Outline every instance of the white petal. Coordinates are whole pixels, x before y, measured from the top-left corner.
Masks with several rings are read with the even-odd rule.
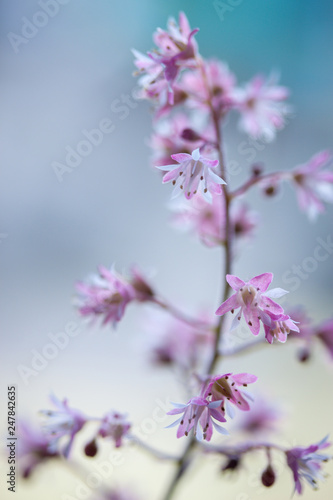
[[[221,434],[225,435],[229,435],[229,433],[226,429],[212,421],[213,427]]]
[[[263,295],[268,297],[271,298],[279,298],[283,296],[289,292],[281,288],[275,288],[271,290],[268,290],[270,291],[264,293]]]
[[[194,160],[197,161],[200,159],[200,155],[199,148],[195,149],[192,153],[192,155],[191,155]]]
[[[174,427],[180,423],[183,417],[183,416],[181,417],[174,422],[164,428],[170,428]]]
[[[226,412],[229,417],[229,418],[233,419],[235,415],[235,410],[234,406],[230,404],[228,400],[226,400],[225,403]]]

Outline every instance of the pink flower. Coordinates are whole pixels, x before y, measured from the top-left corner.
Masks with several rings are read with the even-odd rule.
[[[168,427],[179,425],[177,432],[177,438],[187,436],[192,429],[194,430],[194,434],[200,440],[204,439],[205,440],[210,441],[213,431],[213,426],[220,434],[229,434],[226,430],[215,422],[214,419],[220,422],[224,422],[227,420],[215,409],[220,406],[221,401],[208,401],[207,399],[200,397],[193,397],[186,405],[173,403],[176,408],[168,412],[169,415],[184,414]]]
[[[252,436],[261,436],[268,433],[275,431],[278,422],[280,418],[280,412],[278,408],[268,404],[264,398],[258,401],[256,400],[254,404],[247,413],[242,415],[242,418],[237,427],[237,429],[246,433]]]
[[[186,198],[190,199],[196,194],[198,189],[200,189],[204,198],[210,202],[212,199],[212,193],[218,194],[222,194],[221,184],[225,184],[225,181],[214,172],[213,168],[217,167],[219,163],[218,160],[213,160],[203,157],[200,153],[198,148],[190,155],[186,153],[182,153],[171,155],[172,159],[177,161],[178,165],[168,165],[156,167],[167,172],[163,178],[163,184],[172,181],[174,186],[173,197],[178,196],[183,189]]]
[[[204,315],[198,317],[198,326],[188,324],[172,316],[159,312],[150,316],[150,321],[147,325],[149,332],[153,338],[153,342],[151,348],[153,363],[160,365],[175,365],[186,370],[196,367],[201,361],[207,357],[213,342],[212,326]]]
[[[154,134],[150,137],[149,145],[152,149],[153,153],[153,159],[154,165],[162,166],[163,165],[170,161],[170,156],[174,154],[184,152],[191,153],[193,149],[199,148],[203,146],[205,141],[199,136],[203,135],[199,132],[198,138],[188,140],[186,137],[186,131],[193,128],[193,120],[183,113],[177,113],[166,120],[160,121],[155,125]],[[213,135],[212,131],[206,129],[204,134],[205,140],[207,140],[213,142]],[[183,133],[185,130],[185,138]]]
[[[316,329],[316,336],[320,339],[327,349],[332,359],[333,359],[333,319],[330,319],[325,322]]]
[[[175,214],[172,220],[175,226],[184,229],[188,229],[197,234],[202,242],[209,247],[213,247],[223,244],[225,240],[225,206],[223,200],[220,195],[213,195],[211,204],[208,202],[199,194],[190,200],[177,206],[171,207]],[[231,232],[233,236],[239,238],[251,236],[258,220],[256,212],[252,211],[244,204],[235,204],[231,206],[230,220],[231,218]]]
[[[235,310],[240,309],[237,313],[233,322],[231,329],[234,329],[243,314],[246,321],[250,328],[251,332],[255,335],[259,335],[260,325],[260,320],[266,325],[270,327],[272,324],[272,315],[276,316],[284,314],[283,308],[272,300],[271,297],[276,298],[283,296],[288,292],[280,288],[273,289],[265,293],[273,278],[273,273],[265,273],[251,279],[250,281],[246,282],[233,275],[227,275],[226,279],[228,283],[236,292],[217,309],[216,314],[222,316],[231,310],[232,314]]]
[[[42,432],[27,425],[27,423],[21,422],[19,425],[18,454],[20,467],[23,478],[28,478],[36,467],[40,464],[50,459],[59,457],[57,449],[57,439],[51,436],[47,436]]]
[[[330,442],[327,442],[328,437],[325,437],[322,441],[317,444],[304,448],[294,448],[286,452],[287,462],[288,465],[292,471],[295,483],[295,491],[300,494],[302,493],[303,489],[302,480],[306,480],[314,489],[317,489],[317,484],[318,480],[324,480],[321,471],[322,462],[328,461],[332,457],[318,452],[330,446]]]
[[[179,13],[179,25],[177,25],[174,19],[170,19],[168,23],[168,31],[158,28],[153,37],[157,48],[153,52],[149,52],[147,57],[136,51],[133,52],[136,57],[135,63],[140,72],[146,72],[146,75],[139,80],[139,84],[146,89],[146,98],[157,96],[167,87],[167,100],[170,105],[174,104],[174,85],[180,69],[188,67],[196,67],[195,59],[197,55],[197,45],[193,38],[199,29],[192,30],[184,13]],[[151,64],[148,59],[151,59]]]
[[[42,410],[39,412],[46,417],[43,427],[46,435],[58,440],[65,436],[69,436],[69,439],[66,445],[62,451],[63,455],[68,458],[75,436],[84,426],[88,419],[78,410],[69,407],[67,399],[61,401],[53,395],[49,398],[58,410]]]
[[[265,336],[266,339],[271,345],[275,339],[282,343],[286,342],[287,336],[291,331],[295,332],[299,332],[299,328],[295,323],[289,316],[285,314],[277,315],[269,314],[271,321],[271,325],[264,324]]]
[[[257,379],[257,376],[245,373],[236,374],[228,373],[226,374],[209,377],[206,383],[203,387],[203,391],[204,397],[211,398],[212,401],[220,401],[220,405],[217,410],[224,418],[225,412],[232,419],[234,415],[234,411],[230,403],[234,405],[242,411],[250,411],[250,406],[246,399],[253,399],[245,392],[242,391],[243,387],[247,387],[248,384],[254,383]]]
[[[115,412],[109,412],[103,419],[101,425],[99,429],[98,434],[104,438],[109,437],[113,439],[117,448],[121,446],[123,437],[127,434],[131,426],[131,425],[127,420],[125,415]]]
[[[209,112],[211,104],[219,117],[229,108],[232,103],[232,96],[236,81],[234,74],[230,72],[229,68],[225,63],[212,59],[213,60],[204,61],[202,69],[198,68],[184,73],[179,85],[188,96],[186,103],[191,107],[200,108]]]
[[[256,139],[262,138],[268,141],[273,140],[277,130],[282,129],[285,124],[285,118],[290,108],[283,102],[288,96],[288,90],[284,87],[276,85],[276,78],[272,77],[265,82],[263,76],[256,76],[243,88],[234,89],[233,98],[235,106],[241,114],[240,128],[251,136]]]
[[[99,266],[99,275],[93,275],[88,282],[81,282],[77,283],[76,288],[79,292],[78,301],[78,307],[82,316],[89,316],[95,318],[99,316],[103,316],[103,325],[110,322],[114,325],[121,320],[123,316],[128,303],[134,300],[142,301],[151,300],[154,293],[151,287],[136,268],[132,268],[132,279],[128,280],[117,274],[113,268],[109,270],[103,266]]]
[[[296,188],[296,192],[300,208],[306,212],[311,220],[315,219],[319,213],[323,213],[325,209],[323,202],[333,203],[333,172],[321,170],[331,161],[332,157],[329,151],[323,151],[313,156],[307,163],[295,168],[292,173],[292,179]]]

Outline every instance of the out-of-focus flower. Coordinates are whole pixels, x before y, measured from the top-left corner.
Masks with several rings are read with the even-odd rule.
[[[157,311],[149,316],[149,321],[146,322],[146,328],[152,336],[152,344],[150,348],[153,363],[160,365],[174,365],[186,370],[195,368],[206,356],[210,351],[214,338],[211,329],[213,325],[208,320],[205,314],[198,315],[198,325],[192,325],[163,312]]]
[[[163,94],[166,92],[166,100],[170,105],[174,104],[174,85],[180,70],[183,68],[196,67],[197,63],[194,59],[198,56],[197,45],[193,37],[198,31],[198,29],[191,30],[189,23],[184,13],[182,11],[179,15],[179,26],[172,17],[168,23],[168,30],[166,31],[159,28],[154,34],[153,39],[158,49],[155,49],[146,56],[137,51],[133,51],[136,58],[135,64],[143,76],[139,80],[139,84],[143,89],[142,97],[150,99],[156,99],[159,105],[162,105],[165,98]]]
[[[78,282],[76,286],[78,293],[78,308],[82,316],[88,316],[94,318],[102,316],[104,325],[110,322],[114,325],[121,320],[123,316],[128,303],[134,300],[142,301],[151,300],[154,294],[153,290],[137,268],[132,268],[132,278],[128,280],[116,273],[114,269],[109,270],[103,266],[99,266],[99,275],[92,275],[87,282]]]
[[[92,500],[138,500],[138,497],[133,495],[132,492],[122,489],[112,489],[114,490],[106,491],[102,494],[98,496],[93,498]]]
[[[330,446],[331,443],[327,442],[328,437],[326,437],[317,444],[305,448],[301,447],[291,449],[286,452],[287,462],[288,465],[292,471],[295,484],[295,491],[300,494],[303,492],[303,480],[307,481],[314,489],[317,489],[317,482],[324,479],[321,471],[322,463],[328,461],[331,457],[328,455],[321,453],[321,450],[325,449]]]
[[[75,436],[83,427],[89,419],[82,414],[81,411],[69,407],[67,399],[61,401],[53,395],[51,395],[50,399],[57,409],[55,410],[42,410],[39,412],[45,416],[45,421],[43,425],[43,428],[46,434],[51,438],[58,440],[66,435],[70,438],[61,453],[67,458],[68,458]]]
[[[179,425],[177,432],[177,438],[187,436],[192,429],[194,430],[194,435],[200,440],[204,439],[205,440],[210,441],[213,431],[213,426],[220,434],[229,434],[226,430],[215,422],[214,419],[220,422],[225,422],[226,420],[221,413],[215,409],[221,405],[221,401],[210,401],[201,397],[194,397],[186,404],[180,404],[172,403],[177,407],[167,413],[169,415],[184,414],[168,427]]]
[[[291,174],[291,178],[294,183],[300,208],[307,213],[308,217],[312,220],[316,219],[319,213],[323,213],[325,209],[323,202],[333,203],[333,171],[322,170],[331,161],[332,157],[329,151],[325,150],[316,154],[306,163],[295,168]]]
[[[199,107],[204,110],[211,111],[212,106],[217,116],[220,117],[229,109],[232,104],[232,96],[236,82],[236,78],[225,63],[212,59],[213,60],[203,61],[202,67],[184,73],[179,85],[188,96],[186,103],[188,106],[197,108]]]
[[[183,152],[190,153],[195,149],[202,147],[205,141],[209,141],[213,142],[213,135],[211,129],[206,128],[203,134],[204,140],[201,136],[201,132],[195,134],[192,128],[197,121],[189,117],[184,113],[178,113],[165,120],[158,121],[155,127],[154,132],[149,141],[149,145],[152,149],[153,153],[153,165],[162,166],[170,162],[170,156],[174,154]],[[188,133],[191,129],[191,134]]]
[[[284,314],[279,315],[269,314],[271,321],[271,325],[264,324],[265,338],[271,345],[275,339],[282,343],[286,342],[288,334],[292,331],[295,332],[299,332],[299,328],[295,323],[288,315]]]
[[[170,208],[175,212],[173,219],[174,225],[183,229],[188,229],[198,234],[199,238],[206,246],[211,247],[223,244],[225,240],[225,204],[223,198],[219,195],[212,195],[212,203],[208,203],[201,195],[197,195],[188,202]],[[247,237],[252,234],[258,221],[257,214],[249,209],[246,204],[236,204],[231,207],[230,219],[231,223],[231,234],[237,238]]]
[[[121,446],[123,437],[127,434],[132,424],[127,420],[127,416],[116,412],[109,412],[103,419],[100,427],[97,434],[104,438],[109,437],[113,439],[117,448]]]
[[[45,435],[42,431],[31,427],[26,422],[21,422],[19,424],[18,454],[20,470],[23,478],[28,478],[36,467],[40,464],[50,459],[60,457],[57,448],[57,438]]]
[[[272,324],[272,315],[277,316],[284,314],[283,308],[270,298],[278,298],[284,295],[288,292],[280,288],[273,289],[265,293],[267,289],[272,281],[273,277],[273,273],[264,273],[253,278],[249,281],[245,282],[239,278],[233,275],[226,275],[227,282],[236,293],[226,300],[216,311],[216,315],[223,315],[230,311],[233,313],[235,310],[239,309],[234,319],[231,329],[235,328],[240,320],[243,313],[246,321],[251,331],[254,335],[258,335],[260,328],[260,320],[270,328]]]
[[[278,408],[270,404],[264,399],[256,400],[247,413],[241,415],[241,420],[237,424],[237,430],[242,431],[251,436],[261,436],[275,431],[281,416],[281,413]]]
[[[289,111],[289,106],[284,103],[289,94],[287,88],[277,85],[276,78],[270,77],[267,81],[261,76],[256,76],[243,88],[236,88],[233,93],[233,102],[241,114],[241,118],[239,124],[241,129],[255,139],[262,139],[269,141],[275,139],[276,131],[283,128],[285,124],[285,118]]]
[[[172,182],[174,186],[173,197],[179,195],[183,190],[186,198],[191,199],[197,192],[199,188],[203,196],[207,201],[212,202],[212,193],[217,194],[222,194],[221,184],[226,184],[224,180],[213,171],[219,164],[218,160],[213,160],[203,157],[200,153],[199,149],[195,149],[190,156],[188,153],[180,153],[170,156],[179,164],[160,166],[156,167],[167,172],[163,178],[163,183]]]

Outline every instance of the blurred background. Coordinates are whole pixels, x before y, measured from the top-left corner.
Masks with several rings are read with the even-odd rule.
[[[115,101],[132,92],[135,86],[132,47],[144,52],[152,48],[152,33],[158,26],[164,28],[170,15],[176,17],[181,9],[187,13],[192,27],[200,27],[197,38],[202,56],[226,60],[241,83],[258,73],[280,72],[282,84],[290,87],[293,118],[275,142],[264,147],[255,160],[265,163],[267,170],[289,169],[308,160],[315,152],[332,147],[333,112],[332,89],[333,4],[329,0],[284,2],[277,0],[228,1],[223,20],[216,9],[217,2],[191,1],[155,1],[59,0],[55,15],[38,17],[43,0],[2,0],[0,16],[1,38],[1,210],[0,235],[2,306],[1,392],[2,436],[6,435],[6,385],[18,385],[18,417],[37,421],[37,410],[49,407],[48,395],[52,391],[89,415],[98,416],[112,408],[129,413],[151,445],[162,447],[172,453],[180,452],[185,442],[176,442],[174,430],[164,430],[170,418],[151,424],[158,401],[182,401],[182,391],[174,374],[167,370],[154,371],[146,360],[140,307],[131,305],[117,330],[85,327],[72,306],[75,282],[95,271],[98,264],[116,264],[117,271],[127,270],[135,262],[152,277],[157,288],[171,300],[193,311],[202,304],[214,311],[219,304],[221,265],[220,250],[204,248],[195,238],[176,232],[169,224],[170,214],[166,207],[171,191],[151,168],[147,141],[151,133],[151,111],[147,102],[138,102],[136,108],[127,107],[126,117],[117,111]],[[269,395],[285,415],[282,442],[306,445],[316,442],[332,430],[332,367],[325,352],[318,347],[312,360],[303,366],[296,359],[296,344],[288,343],[283,349],[274,347],[225,361],[223,371],[256,373],[259,378],[255,392]],[[253,191],[248,199],[262,217],[256,239],[242,247],[233,271],[245,279],[269,270],[275,273],[274,285],[289,289],[283,275],[312,255],[318,239],[332,237],[332,207],[313,224],[298,209],[293,190],[287,186],[270,201]],[[195,464],[174,498],[198,500],[204,493],[212,499],[244,500],[289,498],[293,488],[291,473],[282,467],[277,485],[269,491],[259,484],[264,458],[258,453],[258,460],[250,460],[236,479],[225,479],[218,473],[221,461],[209,457]],[[120,452],[124,464],[115,468],[108,479],[110,486],[128,485],[144,499],[160,499],[172,474],[172,465],[154,462],[149,456],[133,450]],[[64,466],[51,463],[39,469],[30,482],[18,481],[16,499],[97,498],[96,488],[78,497],[79,478]],[[317,322],[332,316],[333,255],[310,272],[288,299],[292,305],[305,304],[308,314]],[[60,182],[54,170],[54,162],[64,163],[68,148],[75,148],[84,137],[83,131],[95,129],[107,117],[115,127]],[[41,353],[52,333],[63,332],[71,321],[78,325],[79,333],[38,372],[22,380],[22,366],[30,368],[35,351]],[[240,142],[246,140],[231,118],[225,130],[227,159],[239,161],[243,168],[230,182],[237,187],[245,177],[248,163],[236,150]],[[315,493],[307,486],[304,499],[328,500],[333,487],[330,479]],[[11,498],[4,480],[8,465],[2,460],[0,489],[2,498]],[[80,456],[85,437],[80,437],[73,453],[88,471],[91,463]],[[113,448],[108,446],[95,462],[103,461]],[[33,18],[41,25],[34,30],[28,27]]]

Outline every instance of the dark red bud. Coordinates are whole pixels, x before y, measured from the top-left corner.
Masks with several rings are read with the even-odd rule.
[[[196,141],[201,140],[201,138],[194,130],[189,128],[184,128],[181,134],[181,138],[188,141]]]
[[[265,194],[268,196],[274,196],[276,193],[276,188],[273,186],[268,186],[265,190]]]
[[[226,471],[227,470],[235,470],[239,467],[240,463],[240,458],[236,456],[235,457],[231,457],[227,463],[222,467],[222,472]]]
[[[94,457],[97,453],[98,449],[95,438],[91,442],[87,443],[84,449],[85,455],[89,457]]]
[[[258,176],[262,174],[263,170],[263,166],[259,164],[254,164],[252,167],[252,172],[254,176]]]
[[[266,487],[270,487],[274,484],[275,480],[275,474],[273,469],[271,465],[269,464],[268,466],[262,474],[261,478],[262,482],[262,484]]]
[[[304,350],[300,350],[298,354],[299,361],[303,363],[308,361],[310,357],[310,353],[308,349],[302,349]]]

